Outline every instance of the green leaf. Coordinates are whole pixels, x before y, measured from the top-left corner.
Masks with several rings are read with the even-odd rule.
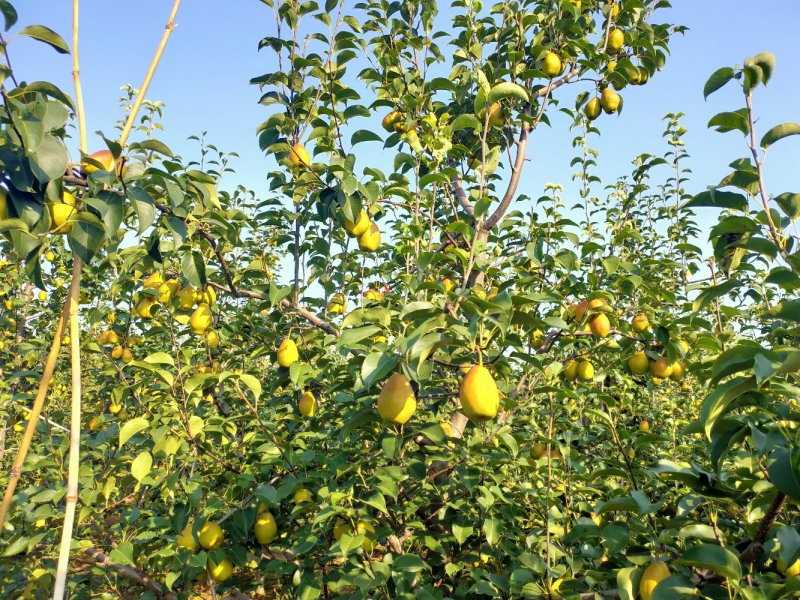
[[[109,558],[111,563],[126,565],[133,565],[135,564],[133,559],[134,547],[130,542],[121,542],[109,553]]]
[[[733,209],[741,211],[746,211],[748,207],[748,200],[744,195],[732,192],[721,191],[717,189],[711,189],[698,194],[684,204],[683,208],[704,207],[711,207],[723,209]]]
[[[374,141],[377,142],[381,142],[384,140],[378,134],[370,130],[359,130],[354,132],[351,138],[351,145],[355,145],[362,142]]]
[[[789,217],[793,222],[800,218],[800,194],[784,193],[776,197],[775,200],[778,205],[787,217]]]
[[[240,381],[250,389],[254,396],[255,401],[259,401],[262,391],[262,386],[259,380],[255,376],[247,374],[240,374],[239,377]]]
[[[203,430],[205,425],[204,421],[200,416],[196,415],[192,415],[189,419],[189,432],[192,438],[197,437]]]
[[[361,371],[361,378],[365,387],[369,387],[377,381],[384,379],[387,375],[395,369],[399,361],[399,357],[394,354],[388,354],[384,352],[371,352],[363,361]]]
[[[414,554],[404,554],[395,558],[392,564],[392,571],[397,572],[416,573],[425,570],[430,570],[429,565],[423,561],[420,557]]]
[[[653,591],[650,600],[690,600],[698,598],[696,587],[691,580],[681,574],[671,576],[661,581]]]
[[[24,28],[18,35],[28,36],[48,44],[58,52],[64,54],[69,54],[69,48],[62,37],[47,27],[40,25],[34,25]],[[6,23],[8,23],[8,18],[6,15]]]
[[[800,557],[800,534],[797,529],[791,526],[786,525],[779,528],[776,536],[780,544],[780,557],[786,565],[793,565]]]
[[[704,98],[705,100],[710,95],[724,86],[734,77],[734,70],[729,67],[723,67],[714,72],[709,78],[706,83],[703,90]]]
[[[692,311],[697,312],[701,311],[713,301],[727,294],[743,284],[735,279],[730,279],[716,286],[711,286],[706,288],[697,296],[692,305]]]
[[[142,417],[138,417],[128,421],[120,428],[119,435],[119,443],[118,448],[121,448],[132,436],[148,427],[149,423],[148,419]]]
[[[636,567],[620,568],[617,573],[616,579],[620,600],[635,600],[641,576],[641,570]]]
[[[710,441],[712,438],[712,434],[716,421],[729,410],[729,405],[743,394],[756,388],[756,383],[755,378],[737,377],[716,387],[705,399],[700,409],[699,419],[702,424],[707,437]]]
[[[781,319],[784,319],[796,322],[800,322],[800,300],[784,300],[772,307],[769,311],[770,316]]]
[[[74,111],[75,109],[74,104],[70,96],[52,83],[43,81],[37,81],[26,85],[20,89],[22,93],[32,92],[37,92],[53,98],[61,102]],[[9,94],[9,97],[13,97],[16,94]]]
[[[470,128],[477,132],[482,131],[482,124],[476,116],[467,112],[456,117],[450,125],[451,131],[458,131],[462,129]]]
[[[771,461],[767,468],[770,480],[778,489],[788,496],[796,500],[800,500],[800,473],[797,468],[800,463],[800,450],[791,451],[787,448],[783,447],[774,451],[771,456]]]
[[[72,217],[72,227],[68,235],[69,244],[71,248],[81,259],[86,264],[90,263],[93,257],[100,248],[105,238],[105,228],[102,222],[94,215],[86,211],[81,211]]]
[[[488,95],[487,102],[489,106],[502,99],[511,98],[523,101],[528,103],[529,97],[527,91],[521,86],[512,82],[502,82],[492,87]]]
[[[460,525],[454,522],[452,526],[452,531],[455,538],[458,544],[463,544],[474,532],[474,528],[470,525]]]
[[[203,288],[206,284],[206,279],[205,264],[203,256],[199,251],[193,249],[185,254],[181,262],[182,272],[189,282],[189,283],[197,288]]]
[[[145,451],[140,454],[132,461],[131,472],[134,478],[140,483],[149,473],[152,466],[153,458],[149,452]]]
[[[385,514],[389,514],[384,496],[380,493],[376,493],[364,501],[364,503],[373,507]]]
[[[762,137],[760,145],[762,149],[766,150],[771,145],[777,141],[786,137],[800,134],[800,123],[783,123],[772,128]]]
[[[725,548],[715,544],[703,544],[692,548],[685,552],[681,558],[675,561],[676,564],[681,564],[701,569],[708,569],[735,583],[739,582],[742,576],[742,570],[737,556],[731,551]]]
[[[750,128],[745,108],[738,111],[719,113],[710,119],[707,126],[710,128],[715,127],[718,132],[724,133],[736,130],[741,132],[746,135],[750,132]]]
[[[367,326],[352,328],[344,330],[337,342],[337,346],[341,348],[346,348],[354,345],[361,341],[374,335],[382,331],[381,327],[374,325],[367,325]]]
[[[501,520],[495,517],[490,517],[485,519],[482,528],[488,544],[492,546],[496,545],[501,536],[502,524]]]
[[[18,16],[16,11],[14,7],[6,0],[0,0],[0,11],[3,15],[5,24],[5,31],[7,31],[17,22]]]
[[[153,139],[145,140],[137,143],[136,146],[146,151],[158,153],[170,157],[174,157],[173,153],[169,147],[161,141]]]
[[[746,67],[755,66],[760,69],[764,85],[768,84],[774,71],[776,63],[775,55],[771,52],[763,52],[751,57],[747,58],[744,63]]]

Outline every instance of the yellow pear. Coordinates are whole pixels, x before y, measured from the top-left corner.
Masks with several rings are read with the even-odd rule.
[[[577,370],[577,374],[581,379],[585,381],[589,381],[593,379],[594,375],[594,368],[591,362],[587,360],[582,360],[578,365]]]
[[[650,324],[647,315],[643,313],[637,313],[631,321],[631,325],[634,332],[641,333],[650,330]]]
[[[208,571],[212,579],[217,582],[223,582],[232,576],[233,569],[233,564],[227,559],[223,559],[217,564],[209,557],[208,564]]]
[[[198,539],[200,546],[207,550],[211,550],[220,546],[224,539],[224,534],[220,526],[216,523],[208,521],[201,526],[198,532]]]
[[[645,568],[640,581],[639,589],[642,600],[650,600],[656,586],[663,580],[670,576],[670,572],[668,566],[662,561],[654,561]]]
[[[293,498],[295,504],[300,504],[313,501],[313,495],[311,491],[305,488],[300,487],[296,490]]]
[[[273,541],[277,534],[277,524],[272,514],[268,511],[265,511],[258,514],[254,529],[255,537],[259,544],[266,545]]]
[[[162,275],[158,272],[154,272],[146,278],[143,284],[143,287],[146,288],[158,290],[164,282]]]
[[[138,303],[135,308],[135,313],[141,318],[147,319],[152,318],[152,314],[151,309],[156,303],[156,299],[149,296],[144,296]]]
[[[192,534],[192,524],[189,522],[183,530],[181,534],[176,537],[176,547],[190,549],[193,553],[197,549],[198,545]]]
[[[358,244],[360,249],[367,252],[373,252],[379,247],[381,240],[381,235],[378,226],[373,222],[371,222],[368,230],[361,234],[358,238]]]
[[[628,360],[628,365],[632,373],[639,375],[647,373],[650,367],[650,362],[644,351],[636,351]]]
[[[220,344],[220,337],[218,333],[214,330],[210,330],[205,333],[206,342],[210,348],[217,348]]]
[[[212,320],[212,314],[208,305],[204,304],[200,304],[194,311],[191,316],[189,322],[191,330],[195,335],[202,335],[211,324]]]
[[[608,336],[611,326],[609,319],[606,314],[600,313],[593,316],[590,321],[589,324],[592,334],[596,337],[600,337],[602,338]]]
[[[7,192],[4,188],[0,188],[0,221],[4,220],[8,218],[8,205]]]
[[[195,289],[191,286],[188,285],[183,287],[177,292],[176,297],[179,304],[179,308],[182,310],[189,310],[195,305]]]
[[[121,358],[123,354],[123,350],[122,346],[118,345],[113,348],[111,352],[111,356],[113,359],[117,360]]]
[[[128,364],[129,363],[133,360],[133,356],[131,350],[128,348],[124,348],[122,352],[122,356],[121,357],[124,363]]]
[[[671,364],[671,368],[672,370],[669,376],[670,379],[674,381],[679,381],[683,378],[685,367],[685,363],[681,359]]]
[[[618,93],[609,87],[605,87],[601,93],[600,102],[603,109],[607,114],[611,114],[617,111],[621,103],[621,98]]]
[[[670,377],[672,373],[672,366],[666,357],[662,357],[651,364],[650,368],[651,372],[656,378],[663,379]]]
[[[542,60],[541,70],[550,78],[560,75],[563,72],[564,68],[563,62],[560,56],[556,52],[549,51]]]
[[[217,297],[216,292],[213,286],[207,285],[202,292],[200,301],[206,304],[210,307],[216,305]]]
[[[608,32],[608,37],[606,49],[610,52],[617,52],[623,47],[625,40],[624,32],[619,29],[615,28]]]
[[[307,166],[311,164],[311,159],[309,154],[303,144],[297,143],[290,150],[289,155],[289,159],[293,167]]]
[[[410,383],[406,377],[399,373],[395,373],[385,383],[379,395],[377,402],[378,411],[382,419],[387,422],[402,426],[410,419],[416,408],[416,399]]]
[[[180,287],[180,285],[178,281],[174,279],[169,279],[158,287],[159,297],[159,301],[164,304],[168,303],[177,292]]]
[[[601,113],[601,107],[599,98],[593,96],[587,103],[584,109],[584,113],[589,120],[592,121],[596,119]]]
[[[51,224],[49,231],[66,234],[70,232],[73,224],[71,220],[74,214],[77,212],[74,206],[74,197],[65,191],[64,198],[64,202],[54,202],[47,205],[50,215]],[[66,202],[68,195],[73,198],[72,205]]]
[[[650,425],[648,421],[644,420],[642,420],[639,425],[639,430],[642,432],[649,433],[651,429],[650,430]]]
[[[495,417],[499,409],[500,402],[499,393],[495,382],[490,372],[483,365],[476,365],[471,368],[461,383],[459,397],[463,412],[469,419],[491,419]]]
[[[334,294],[330,299],[327,306],[327,310],[330,314],[335,315],[342,314],[346,307],[346,301],[342,294]]]
[[[495,102],[489,107],[488,114],[488,124],[490,128],[497,127],[503,125],[505,118],[505,112],[499,102]]]
[[[299,355],[297,347],[294,341],[289,338],[285,338],[281,343],[277,352],[277,362],[281,367],[288,368],[299,359]]]
[[[405,125],[403,113],[399,111],[392,111],[385,116],[382,121],[382,126],[384,130],[390,133],[395,132],[403,132],[405,129]]]
[[[370,227],[371,221],[366,210],[362,209],[356,218],[356,221],[351,221],[345,218],[345,229],[349,236],[355,238],[359,237],[367,231]]]
[[[795,577],[800,575],[800,560],[795,561],[794,563],[787,568],[785,561],[783,559],[779,558],[777,562],[777,567],[779,571],[787,577]]]
[[[317,402],[315,397],[311,391],[305,391],[300,398],[298,405],[299,411],[303,416],[308,417],[315,416],[317,409]]]
[[[577,378],[578,374],[578,363],[575,359],[570,359],[565,366],[562,372],[564,379],[568,381],[573,381]]]

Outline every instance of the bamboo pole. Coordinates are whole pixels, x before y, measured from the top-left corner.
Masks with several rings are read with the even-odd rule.
[[[62,533],[53,594],[54,600],[61,600],[65,593],[74,521],[78,497],[78,480],[80,465],[81,401],[81,379],[79,307],[82,260],[73,252],[72,284],[70,288],[69,309],[71,368],[71,400],[70,437],[67,488]],[[73,21],[72,25],[73,55],[73,78],[76,95],[81,154],[85,155],[87,151],[86,123],[80,79],[79,46],[79,0],[73,0]]]
[[[174,20],[180,4],[182,0],[174,0],[174,2],[163,34],[154,56],[146,74],[144,80],[124,125],[119,141],[120,147],[124,148],[133,126],[138,112],[144,100],[144,98],[170,36],[175,27]]]
[[[10,476],[0,509],[0,537],[4,529],[4,524],[8,514],[17,484],[21,474],[23,465],[39,420],[60,349],[63,332],[69,309],[70,301],[69,296],[56,325],[53,339],[44,368],[37,393],[30,411],[30,416],[13,465],[11,469]]]
[[[81,386],[79,324],[79,301],[82,260],[74,254],[73,263],[73,284],[70,289],[69,313],[71,356],[71,378],[72,394],[70,428],[70,440],[67,491],[65,501],[64,520],[53,596],[53,600],[62,600],[65,591],[75,514],[78,496],[78,478],[80,466],[81,400]]]

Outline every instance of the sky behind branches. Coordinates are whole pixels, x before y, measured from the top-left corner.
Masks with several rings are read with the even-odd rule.
[[[641,153],[663,154],[668,148],[661,136],[666,123],[661,119],[667,112],[683,112],[691,178],[686,191],[696,193],[727,175],[727,164],[748,152],[739,133],[720,134],[706,129],[707,121],[718,111],[739,109],[744,104],[738,86],[732,85],[704,101],[701,90],[708,76],[719,67],[741,63],[745,57],[768,50],[777,55],[777,68],[769,87],[759,92],[755,100],[759,132],[784,121],[800,121],[800,56],[797,52],[796,24],[800,21],[800,2],[793,0],[673,0],[674,8],[658,12],[655,21],[686,25],[690,31],[674,38],[665,70],[655,76],[647,86],[624,89],[625,108],[621,116],[603,116],[597,121],[603,135],[590,140],[600,154],[597,174],[606,185],[629,172],[632,158]],[[259,150],[255,129],[270,113],[257,103],[262,92],[248,84],[249,79],[274,69],[274,55],[268,50],[257,52],[258,40],[274,33],[275,24],[271,9],[258,0],[184,0],[176,20],[177,24],[147,98],[165,102],[164,129],[158,137],[186,159],[197,158],[197,145],[186,138],[207,131],[207,140],[222,150],[239,153],[232,165],[238,172],[223,179],[223,190],[242,183],[263,197],[266,193],[266,173],[276,165]],[[113,1],[83,0],[81,7],[81,72],[91,149],[101,148],[102,141],[92,133],[99,130],[114,138],[113,126],[123,113],[119,107],[120,87],[128,83],[138,88],[161,35],[171,3],[166,0]],[[542,127],[534,133],[528,154],[530,160],[519,191],[536,199],[548,182],[565,184],[567,205],[578,199],[569,162],[575,155],[567,116],[550,111],[553,128]],[[71,59],[35,41],[12,36],[9,52],[18,79],[52,81],[72,94]],[[800,154],[800,136],[774,145],[766,164],[769,193],[774,194],[798,190],[797,165]],[[70,3],[62,0],[16,1],[20,25],[46,24],[69,41],[71,22]],[[389,152],[382,153],[380,144],[371,142],[355,146],[361,164],[391,170]],[[559,90],[562,106],[572,106],[578,85]],[[381,113],[370,123],[359,127],[377,129]],[[592,193],[604,197],[603,189],[597,186]],[[77,159],[76,142],[71,149]]]

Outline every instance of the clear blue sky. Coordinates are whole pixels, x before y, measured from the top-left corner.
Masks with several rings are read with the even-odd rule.
[[[739,63],[746,57],[768,49],[777,55],[778,67],[768,90],[755,99],[761,133],[776,123],[800,120],[800,56],[797,49],[797,25],[800,20],[800,3],[796,0],[761,0],[756,10],[753,0],[674,0],[675,8],[661,12],[657,21],[688,25],[690,32],[676,38],[665,70],[644,87],[626,89],[624,114],[599,120],[603,135],[592,144],[600,151],[600,172],[605,184],[629,170],[630,160],[641,152],[662,153],[666,147],[661,141],[662,116],[669,111],[686,113],[687,143],[694,175],[687,191],[696,192],[726,175],[728,162],[743,155],[746,150],[738,133],[719,134],[705,129],[709,118],[718,111],[735,109],[742,105],[738,86],[731,86],[704,102],[701,90],[706,79],[717,67]],[[237,171],[222,187],[242,183],[261,194],[266,190],[266,173],[273,165],[259,150],[254,130],[265,118],[268,110],[256,104],[261,92],[247,80],[273,69],[271,51],[256,52],[259,39],[274,32],[272,11],[258,0],[185,0],[176,19],[177,25],[147,97],[167,103],[162,138],[174,151],[189,157],[194,149],[185,138],[206,130],[210,141],[222,149],[236,151],[242,157],[233,164]],[[119,114],[120,86],[129,83],[138,87],[163,30],[171,2],[167,0],[110,1],[83,0],[81,16],[81,70],[90,134],[99,129],[110,135]],[[565,118],[553,115],[554,128],[537,130],[529,154],[532,160],[519,191],[538,197],[547,181],[569,185],[571,170],[568,163],[573,155]],[[17,77],[28,81],[50,80],[72,94],[71,60],[32,40],[15,38],[9,49]],[[767,165],[769,192],[798,191],[796,172],[800,142],[800,137],[784,140],[772,149]],[[60,0],[16,1],[21,25],[45,24],[70,39],[70,3]],[[362,153],[380,156],[378,143],[356,146]],[[562,97],[571,104],[577,89],[574,85]]]

